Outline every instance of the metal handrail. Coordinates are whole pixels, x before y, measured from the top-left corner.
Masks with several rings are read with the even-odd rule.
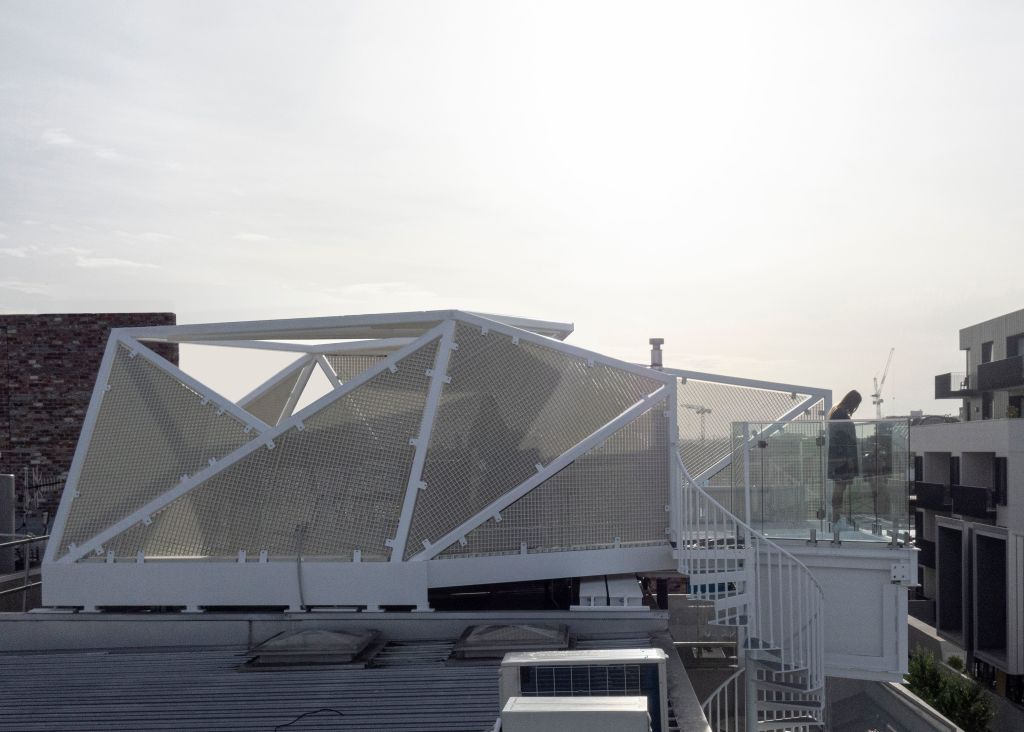
[[[734,535],[734,546],[751,550],[751,575],[742,592],[749,596],[748,616],[745,621],[747,641],[754,637],[760,641],[779,642],[779,658],[782,663],[807,664],[806,692],[813,692],[822,685],[824,673],[824,591],[814,575],[801,560],[735,515],[702,489],[690,475],[678,452],[676,458],[683,479],[684,525],[680,527],[679,550],[702,552],[700,545],[690,545],[691,527],[697,531],[697,543],[702,530],[706,541],[711,536],[716,542]],[[746,727],[756,726],[760,713],[765,721],[786,719],[793,711],[761,707],[760,693],[770,694],[763,699],[764,703],[785,704],[789,697],[786,692],[757,692],[752,688],[754,668],[743,664],[748,676],[745,707]],[[729,700],[728,693],[737,694],[738,674],[734,674],[706,699],[701,707],[716,718],[716,723],[723,732],[731,728],[731,723],[723,717],[723,707],[738,706],[738,699]],[[798,613],[794,623],[783,620],[785,602],[782,589],[788,583],[790,608]],[[708,557],[711,573],[729,570],[717,559]],[[766,587],[767,606],[754,609],[761,601],[760,595]],[[793,600],[793,583],[803,589],[797,593],[800,599]],[[721,610],[727,613],[737,606],[731,605]],[[778,592],[777,606],[773,606],[777,588]],[[714,547],[707,546],[707,550],[713,554]]]
[[[42,582],[30,582],[31,570],[29,553],[26,548],[23,562],[24,566],[24,585],[17,587],[8,589],[0,592],[0,596],[22,592],[22,611],[27,613],[28,597],[28,590],[36,587],[41,586]],[[9,548],[44,541],[50,538],[50,534],[46,534],[39,536],[29,536],[11,541],[0,543],[0,549]]]
[[[42,541],[50,538],[49,534],[45,535],[37,536],[30,536],[15,540],[3,543],[0,543],[0,549]]]
[[[738,732],[745,723],[740,715],[739,699],[742,691],[738,681],[745,675],[745,667],[741,666],[709,694],[702,706],[705,717],[716,732],[730,732],[734,729]],[[732,700],[730,705],[729,688],[733,686]],[[731,706],[732,715],[728,714]]]
[[[712,506],[728,515],[730,520],[752,536],[770,545],[772,549],[778,551],[807,572],[808,577],[817,589],[824,595],[824,591],[808,567],[800,560],[783,547],[779,545],[762,533],[749,525],[716,500],[692,480],[680,456],[676,452],[676,458],[688,483],[701,494],[702,499],[708,501]]]

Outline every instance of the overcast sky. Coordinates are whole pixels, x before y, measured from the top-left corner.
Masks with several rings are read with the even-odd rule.
[[[889,407],[955,413],[957,401],[933,402],[933,375],[963,368],[957,329],[1024,306],[1024,4],[1017,2],[680,3],[286,2],[55,2],[0,0],[0,312],[171,309],[185,322],[456,307],[576,322],[573,342],[631,360],[646,360],[648,336],[666,337],[666,362],[674,366],[869,393],[891,346],[897,347],[886,388]]]

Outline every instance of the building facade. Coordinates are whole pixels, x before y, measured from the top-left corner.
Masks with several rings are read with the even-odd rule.
[[[60,485],[69,470],[111,328],[175,324],[174,313],[109,313],[88,314],[0,315],[0,473],[14,474],[20,486],[52,487],[58,496]],[[177,345],[157,345],[163,357],[177,364]]]
[[[966,352],[966,372],[936,376],[935,397],[962,399],[961,422],[912,426],[911,445],[914,455],[917,542],[921,550],[921,595],[934,603],[934,624],[939,633],[962,646],[968,653],[970,670],[999,693],[1024,704],[1024,420],[1019,419],[1024,391],[1024,310],[1019,310],[960,330],[960,348]]]

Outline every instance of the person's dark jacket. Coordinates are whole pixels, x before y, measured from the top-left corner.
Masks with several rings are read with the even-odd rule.
[[[833,480],[852,480],[858,473],[858,447],[855,427],[847,410],[843,408],[836,408],[830,413],[829,436],[828,477]]]

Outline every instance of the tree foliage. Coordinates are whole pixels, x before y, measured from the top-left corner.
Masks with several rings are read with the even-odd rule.
[[[975,682],[942,671],[936,658],[930,654],[915,652],[910,658],[906,680],[912,691],[967,732],[985,732],[995,713],[992,701],[982,687]]]

